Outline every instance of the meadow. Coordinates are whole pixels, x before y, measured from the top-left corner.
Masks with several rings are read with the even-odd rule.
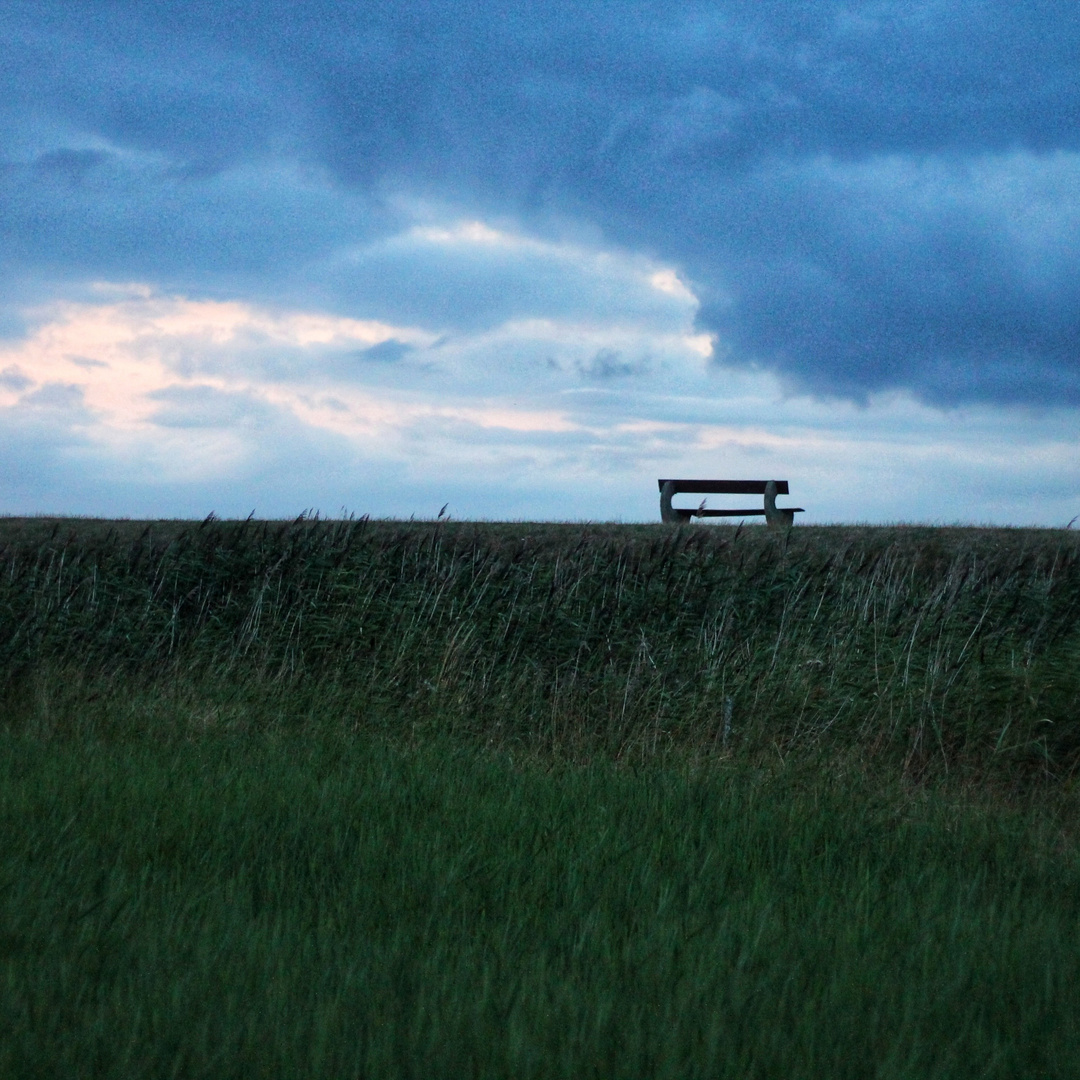
[[[1070,531],[894,527],[766,528],[322,521],[304,516],[291,523],[2,520],[0,527],[0,1068],[2,1076],[742,1077],[1075,1076],[1080,1065],[1080,876],[1076,774],[1080,759],[1080,537]]]

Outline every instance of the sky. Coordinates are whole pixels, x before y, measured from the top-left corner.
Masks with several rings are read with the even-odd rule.
[[[802,523],[897,522],[1064,526],[1080,514],[1080,9],[1074,0],[905,0],[901,2],[517,0],[28,2],[3,0],[0,20],[0,514],[80,514],[111,517],[362,516],[518,520],[658,521],[658,477],[787,479]]]

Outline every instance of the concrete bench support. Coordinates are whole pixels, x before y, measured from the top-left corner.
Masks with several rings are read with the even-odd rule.
[[[659,479],[661,520],[668,523],[685,523],[696,517],[765,517],[767,525],[774,528],[789,528],[793,525],[795,513],[804,512],[802,508],[776,507],[776,496],[789,494],[788,482],[775,480],[759,481],[669,479]],[[759,494],[763,496],[763,508],[735,509],[706,509],[703,503],[697,510],[672,507],[672,499],[676,494]]]

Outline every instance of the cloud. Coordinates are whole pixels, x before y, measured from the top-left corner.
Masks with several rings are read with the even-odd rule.
[[[352,355],[365,361],[371,361],[392,363],[400,360],[414,350],[416,347],[395,339],[388,339],[380,343],[357,351]]]
[[[516,319],[555,317],[560,319],[604,323],[616,319],[632,319],[653,326],[662,321],[682,326],[687,305],[697,306],[697,298],[682,285],[671,268],[664,270],[647,257],[574,238],[539,239],[512,228],[496,228],[480,220],[455,218],[451,208],[413,203],[406,209],[413,219],[435,219],[437,223],[418,223],[387,237],[347,250],[314,272],[320,294],[335,307],[382,313],[378,317],[437,326],[446,333],[473,332]]]
[[[1060,153],[1045,157],[1017,153],[957,163],[889,158],[844,164],[827,158],[759,174],[753,201],[766,202],[799,233],[799,245],[747,246],[725,271],[731,296],[706,308],[702,318],[728,340],[732,351],[787,374],[799,387],[857,397],[870,390],[907,387],[928,400],[949,404],[972,399],[1037,403],[1051,398],[1080,404],[1080,155]]]
[[[701,381],[712,342],[692,329],[697,300],[672,271],[639,256],[527,240],[472,221],[437,230],[412,228],[379,248],[392,250],[402,278],[425,276],[431,290],[457,281],[459,265],[475,258],[475,245],[498,246],[504,258],[482,270],[495,292],[532,280],[532,308],[548,316],[492,322],[517,310],[518,302],[496,303],[448,336],[422,326],[343,317],[332,313],[163,294],[148,285],[98,283],[83,299],[55,301],[24,313],[31,328],[24,338],[0,344],[0,404],[17,411],[59,386],[72,387],[102,432],[251,426],[264,406],[287,411],[304,423],[361,442],[382,441],[422,417],[510,431],[567,430],[558,397],[586,384],[628,376]],[[452,267],[440,276],[428,263],[433,244]],[[563,302],[566,276],[579,294],[571,306]],[[563,268],[561,276],[549,273],[552,262]]]
[[[17,366],[12,364],[0,371],[0,386],[4,389],[18,393],[33,385],[34,381]]]
[[[227,395],[239,392],[271,401],[298,386],[317,388],[323,380],[319,359],[392,341],[430,343],[435,337],[420,330],[303,311],[267,310],[246,303],[197,300],[159,295],[147,286],[98,286],[99,303],[57,302],[35,313],[36,329],[24,339],[0,346],[0,358],[5,374],[0,404],[15,409],[42,401],[45,394],[75,393],[106,429],[138,429],[159,422],[159,402],[194,404],[193,394],[221,404],[215,392]]]
[[[148,418],[154,425],[177,428],[223,428],[232,429],[258,425],[266,416],[267,406],[253,395],[223,391],[213,386],[198,385],[178,386],[172,385],[148,392],[147,399],[163,404]]]
[[[633,363],[626,361],[618,351],[609,348],[598,350],[586,364],[579,363],[578,368],[584,376],[590,379],[602,381],[627,378],[643,373],[647,370],[647,362],[643,360]]]
[[[16,294],[49,296],[57,282],[150,279],[165,287],[231,296],[285,299],[297,278],[332,254],[345,237],[355,240],[379,234],[393,218],[361,193],[343,192],[288,162],[251,162],[210,174],[185,175],[168,156],[111,147],[102,151],[54,150],[30,160],[8,161],[0,170],[0,229],[6,240],[0,252],[0,279]],[[43,166],[41,162],[85,158],[94,164]]]
[[[141,286],[99,286],[97,303],[64,301],[34,315],[34,332],[0,349],[0,440],[10,467],[0,487],[0,509],[135,514],[275,513],[287,516],[306,506],[408,516],[451,499],[458,516],[655,519],[655,475],[704,472],[788,477],[809,521],[924,519],[1063,523],[1080,479],[1075,451],[1075,414],[1057,408],[1034,414],[983,406],[943,413],[902,394],[873,395],[861,406],[786,394],[777,376],[711,364],[708,345],[692,332],[694,305],[663,269],[644,267],[645,281],[657,277],[684,314],[683,334],[672,333],[670,314],[650,329],[630,313],[606,326],[539,320],[505,323],[494,330],[444,339],[422,328],[349,320],[333,315],[167,296]],[[393,363],[356,360],[356,352],[406,342],[409,350]],[[359,377],[343,358],[379,377]]]
[[[1036,401],[1051,395],[1078,403],[1076,204],[1080,89],[1073,75],[1080,20],[1074,5],[825,3],[778,5],[743,2],[612,5],[561,0],[542,9],[483,0],[470,5],[313,3],[304,8],[234,2],[93,8],[16,2],[6,6],[5,153],[0,201],[9,279],[83,276],[153,280],[164,288],[207,292],[413,321],[422,307],[443,330],[471,329],[519,315],[533,283],[554,300],[563,266],[553,259],[548,280],[510,280],[505,247],[439,249],[432,230],[408,234],[402,207],[426,199],[477,219],[507,218],[521,232],[551,236],[569,226],[600,229],[609,244],[675,265],[702,299],[700,329],[726,338],[728,361],[768,366],[813,392],[854,396],[900,386],[930,401]],[[427,243],[428,259],[403,277],[401,248]],[[572,272],[560,278],[566,305],[577,296]]]

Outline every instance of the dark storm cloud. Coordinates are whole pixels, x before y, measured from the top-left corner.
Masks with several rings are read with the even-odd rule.
[[[337,244],[389,234],[397,220],[382,196],[426,197],[483,216],[508,216],[540,234],[576,222],[599,227],[610,241],[676,264],[702,298],[701,325],[718,333],[728,361],[774,367],[798,387],[851,396],[898,386],[944,404],[966,400],[1080,402],[1080,9],[1072,2],[736,3],[461,0],[386,3],[152,3],[57,5],[5,4],[0,33],[10,52],[0,75],[5,147],[0,174],[5,277],[126,272],[207,289],[217,280],[279,290]],[[321,200],[301,181],[304,167],[322,171],[332,189]],[[273,163],[287,163],[301,174],[277,175]]]
[[[292,172],[262,163],[209,173],[179,173],[171,163],[133,155],[54,152],[0,167],[0,278],[10,294],[22,291],[38,277],[140,279],[208,294],[274,297],[294,278],[332,252],[342,230],[359,239],[383,228],[387,213],[372,208],[369,200],[342,192],[330,192]]]

